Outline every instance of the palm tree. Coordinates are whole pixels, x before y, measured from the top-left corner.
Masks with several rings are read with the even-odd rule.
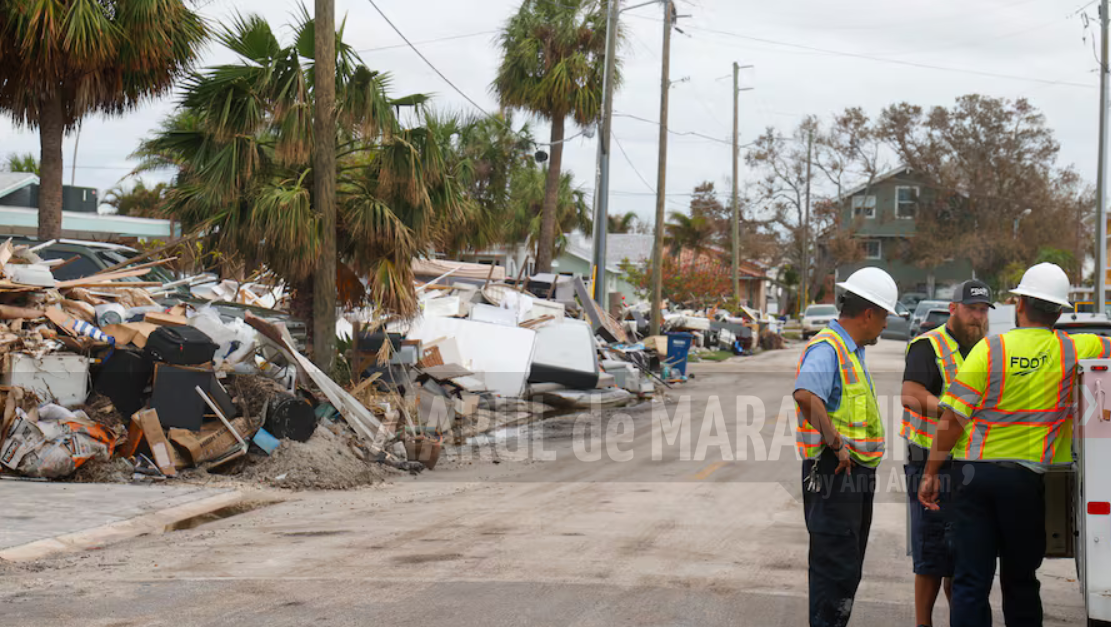
[[[142,180],[138,180],[131,189],[125,191],[119,184],[106,192],[102,202],[115,208],[117,214],[127,216],[153,218],[161,217],[162,209],[169,186],[164,183],[159,183],[149,189]]]
[[[435,239],[436,249],[451,256],[465,250],[480,250],[506,241],[505,235],[514,213],[511,198],[511,182],[522,169],[534,167],[531,154],[532,143],[530,131],[527,125],[514,132],[512,117],[507,115],[492,117],[437,115],[427,115],[424,123],[435,136],[444,153],[444,159],[451,176],[464,186],[474,205],[457,221],[441,221],[441,227]]]
[[[502,58],[493,86],[502,107],[520,109],[551,121],[550,150],[537,246],[537,269],[541,272],[550,272],[557,232],[557,204],[559,199],[565,120],[570,115],[580,127],[594,123],[600,113],[606,36],[605,12],[606,0],[524,0],[517,14],[508,21],[500,35]]]
[[[199,46],[206,37],[206,29],[201,17],[180,0],[6,0],[0,3],[0,110],[6,111],[18,126],[38,127],[40,135],[41,161],[38,234],[41,239],[57,238],[61,233],[63,172],[62,145],[64,133],[75,128],[86,115],[97,112],[116,116],[168,91],[176,79],[192,66]]]
[[[312,273],[322,255],[320,225],[312,200],[313,22],[302,6],[292,42],[282,45],[266,22],[257,16],[237,17],[217,35],[220,42],[240,58],[236,63],[214,67],[187,80],[180,108],[138,152],[144,168],[171,165],[179,169],[174,186],[167,195],[166,211],[188,228],[208,227],[215,248],[265,265],[294,288],[293,315],[311,319]],[[368,298],[381,312],[409,316],[417,311],[410,260],[428,252],[442,221],[462,220],[473,205],[451,172],[433,128],[402,128],[394,114],[395,106],[423,106],[427,97],[388,98],[389,76],[368,69],[342,38],[342,25],[336,42],[337,256],[355,273],[368,279]]]
[[[31,153],[26,153],[22,155],[11,153],[7,159],[7,170],[10,172],[33,173],[37,176],[40,174],[40,167],[39,163]]]
[[[504,243],[511,243],[527,241],[531,242],[534,256],[538,258],[543,208],[546,195],[546,171],[533,165],[517,172],[512,180],[511,201],[513,212],[502,235]],[[592,231],[590,209],[585,200],[584,192],[573,188],[573,176],[565,172],[560,178],[556,204],[556,227],[558,234],[552,245],[553,253],[557,256],[562,253],[566,245],[564,234],[577,230],[589,235]]]
[[[613,234],[624,234],[631,233],[639,219],[635,212],[630,211],[621,216],[607,215],[607,232]]]
[[[669,221],[664,225],[665,233],[665,241],[672,256],[679,257],[684,250],[691,252],[691,268],[695,267],[699,259],[709,247],[713,234],[713,227],[704,216],[690,216],[677,211],[670,212]]]

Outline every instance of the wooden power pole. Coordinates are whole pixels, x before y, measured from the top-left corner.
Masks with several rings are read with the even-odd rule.
[[[738,193],[739,147],[739,63],[733,62],[733,123],[732,146],[732,187],[731,220],[732,262],[731,268],[733,296],[735,302],[740,303],[739,264],[739,212]]]
[[[321,233],[321,256],[313,276],[313,362],[330,377],[334,365],[335,349],[337,286],[336,281],[336,232],[335,89],[336,38],[334,12],[334,0],[315,0],[314,33],[315,78],[314,89],[314,138],[313,171],[314,187],[313,202],[319,216]]]
[[[808,131],[807,154],[807,167],[805,197],[805,205],[804,222],[802,226],[802,238],[803,242],[802,251],[802,298],[800,302],[800,315],[804,312],[809,300],[810,262],[810,243],[809,239],[811,191],[811,169],[813,138],[813,130]]]
[[[662,323],[662,294],[664,215],[666,192],[667,140],[668,130],[668,111],[670,84],[669,71],[671,30],[675,19],[674,6],[671,0],[664,0],[664,11],[661,93],[661,105],[659,131],[658,175],[654,243],[652,261],[652,288],[650,330],[651,335],[659,335]]]

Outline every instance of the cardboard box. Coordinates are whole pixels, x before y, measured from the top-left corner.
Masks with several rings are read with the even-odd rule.
[[[125,323],[105,326],[102,331],[106,334],[115,338],[117,346],[128,344],[132,344],[139,348],[144,348],[151,333],[159,327],[159,325],[146,322],[136,322],[132,323]]]
[[[225,425],[218,421],[208,421],[196,432],[183,429],[170,429],[169,434],[171,441],[185,451],[193,465],[197,465],[216,460],[227,461],[239,456],[230,454],[239,451],[240,443]],[[241,417],[231,421],[232,425],[245,441],[249,441],[252,436],[247,420]]]
[[[177,475],[174,454],[170,445],[164,434],[157,412],[152,409],[147,409],[136,414],[141,428],[152,454],[153,460],[161,472],[169,478]]]
[[[184,315],[176,315],[169,313],[147,312],[144,317],[144,322],[162,326],[187,326],[189,321]]]

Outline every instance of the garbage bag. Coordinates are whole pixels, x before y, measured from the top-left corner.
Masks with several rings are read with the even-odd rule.
[[[21,409],[16,409],[17,415],[0,450],[0,464],[28,477],[59,478],[70,475],[79,467],[91,459],[106,461],[112,456],[117,439],[113,433],[92,421],[82,412],[74,412],[53,404],[48,404],[38,409],[38,421],[34,420]]]

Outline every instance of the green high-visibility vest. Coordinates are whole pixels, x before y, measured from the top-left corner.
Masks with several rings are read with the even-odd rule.
[[[841,388],[840,406],[827,413],[834,427],[842,437],[844,445],[848,447],[851,458],[860,465],[870,467],[878,466],[885,452],[885,434],[875,393],[856,354],[849,351],[839,333],[826,327],[812,339],[804,351],[796,371],[796,379],[807,351],[812,347],[822,343],[831,344],[837,355]],[[796,434],[797,449],[803,458],[816,458],[825,446],[820,432],[807,422],[800,408],[798,412],[798,428]]]
[[[947,328],[943,325],[915,338],[907,346],[907,354],[916,342],[927,341],[932,345],[935,355],[936,363],[944,382],[943,389],[937,398],[942,398],[956,377],[957,373],[964,360],[959,349],[959,343],[947,332]],[[926,449],[931,448],[937,425],[936,418],[927,417],[918,411],[926,408],[911,408],[904,406],[904,410],[900,435],[909,442]]]

